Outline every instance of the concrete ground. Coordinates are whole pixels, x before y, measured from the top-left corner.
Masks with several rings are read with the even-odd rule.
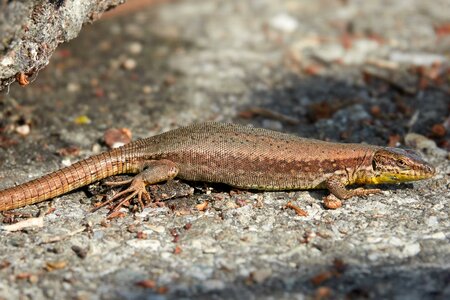
[[[37,216],[43,224],[19,231],[0,231],[0,298],[9,299],[211,299],[450,299],[450,222],[449,218],[450,56],[450,1],[292,1],[186,0],[166,2],[123,15],[116,15],[84,28],[79,37],[58,49],[47,68],[28,86],[11,85],[8,93],[0,94],[0,187],[5,188],[42,175],[106,149],[104,135],[110,128],[128,128],[134,139],[153,135],[182,125],[211,120],[247,124],[320,139],[415,148],[438,169],[434,179],[414,183],[382,186],[383,194],[347,200],[339,210],[326,210],[320,201],[327,191],[254,192],[236,190],[223,185],[175,181],[152,188],[153,197],[166,199],[164,207],[147,207],[142,213],[124,209],[122,216],[106,220],[107,208],[91,213],[92,206],[112,191],[98,183],[49,201],[3,214],[3,226]],[[289,201],[309,214],[304,217],[285,207]]]

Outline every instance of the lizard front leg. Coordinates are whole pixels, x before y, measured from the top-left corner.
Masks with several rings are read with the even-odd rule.
[[[161,159],[163,160],[153,160],[140,162],[138,166],[141,171],[133,179],[116,182],[108,182],[104,184],[112,186],[130,184],[128,188],[120,192],[94,209],[93,211],[97,210],[102,207],[119,199],[121,199],[117,205],[113,208],[111,212],[117,211],[122,205],[136,196],[141,209],[145,207],[141,199],[144,198],[149,202],[151,201],[150,195],[146,189],[146,185],[154,184],[172,179],[178,174],[179,170],[175,163],[169,160]]]
[[[381,193],[381,189],[369,189],[359,188],[351,190],[346,189],[345,185],[336,177],[331,177],[325,181],[326,188],[330,191],[330,195],[323,198],[325,208],[334,209],[338,208],[342,206],[341,200],[345,200],[350,198],[354,196],[365,196],[371,194],[376,194]]]

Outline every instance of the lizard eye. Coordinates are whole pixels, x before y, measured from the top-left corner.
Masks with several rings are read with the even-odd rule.
[[[403,168],[407,167],[407,163],[405,161],[401,160],[397,160],[396,165],[402,168]]]

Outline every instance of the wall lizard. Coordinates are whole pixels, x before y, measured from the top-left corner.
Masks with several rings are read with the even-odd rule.
[[[26,183],[0,191],[0,211],[13,209],[50,199],[94,182],[117,174],[136,173],[135,177],[126,181],[106,183],[110,185],[130,185],[100,206],[117,201],[114,212],[124,203],[136,197],[140,206],[144,207],[143,200],[151,201],[145,186],[176,178],[192,181],[217,182],[244,189],[269,190],[326,189],[331,193],[323,199],[326,208],[336,208],[342,206],[340,201],[351,197],[379,193],[381,189],[368,189],[360,188],[348,190],[347,185],[362,184],[396,183],[431,178],[436,170],[411,150],[359,144],[334,143],[304,138],[269,130],[232,124],[215,123],[211,122],[183,127],[144,139],[138,140],[119,148],[90,157],[54,172]]]

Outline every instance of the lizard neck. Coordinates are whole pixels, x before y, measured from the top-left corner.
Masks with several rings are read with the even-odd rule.
[[[374,171],[372,167],[372,161],[375,153],[378,148],[373,147],[367,150],[364,155],[359,158],[357,163],[352,171],[353,172],[349,172],[349,179],[348,177],[349,184],[371,184],[371,179],[374,175]]]

